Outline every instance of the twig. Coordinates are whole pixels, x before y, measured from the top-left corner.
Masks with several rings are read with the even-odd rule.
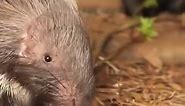
[[[98,58],[105,63],[114,70],[115,73],[119,73],[120,71],[120,69],[119,69],[109,61],[107,61],[104,57],[100,56]]]

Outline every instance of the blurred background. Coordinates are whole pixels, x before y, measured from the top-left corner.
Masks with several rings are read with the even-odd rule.
[[[90,37],[95,64],[96,84],[96,94],[93,102],[93,106],[185,106],[185,34],[185,0],[79,0],[78,4],[80,8],[81,14]]]

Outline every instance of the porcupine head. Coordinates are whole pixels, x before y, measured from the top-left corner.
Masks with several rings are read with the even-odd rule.
[[[0,0],[0,74],[0,86],[1,92],[0,92],[2,103],[3,105],[36,106],[90,106],[93,91],[94,75],[93,77],[91,55],[88,39],[83,24],[79,15],[77,6],[75,0]]]

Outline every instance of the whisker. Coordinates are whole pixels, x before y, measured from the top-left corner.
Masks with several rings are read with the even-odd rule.
[[[66,90],[66,87],[61,83],[57,77],[48,70],[46,71],[52,76],[54,76],[52,77],[56,79],[56,82],[57,80],[59,84],[61,84]]]
[[[41,78],[42,77],[36,76],[37,78],[41,79],[43,82],[46,82],[46,85],[45,86],[49,86],[49,85],[52,86],[50,88],[53,87],[56,88],[57,90],[62,90],[58,86],[56,86],[54,84],[50,83],[48,80]],[[48,87],[49,88],[49,87]]]

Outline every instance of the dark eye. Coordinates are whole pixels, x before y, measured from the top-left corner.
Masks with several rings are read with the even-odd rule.
[[[52,61],[52,57],[48,55],[45,55],[44,57],[44,61],[47,62],[51,62]]]

